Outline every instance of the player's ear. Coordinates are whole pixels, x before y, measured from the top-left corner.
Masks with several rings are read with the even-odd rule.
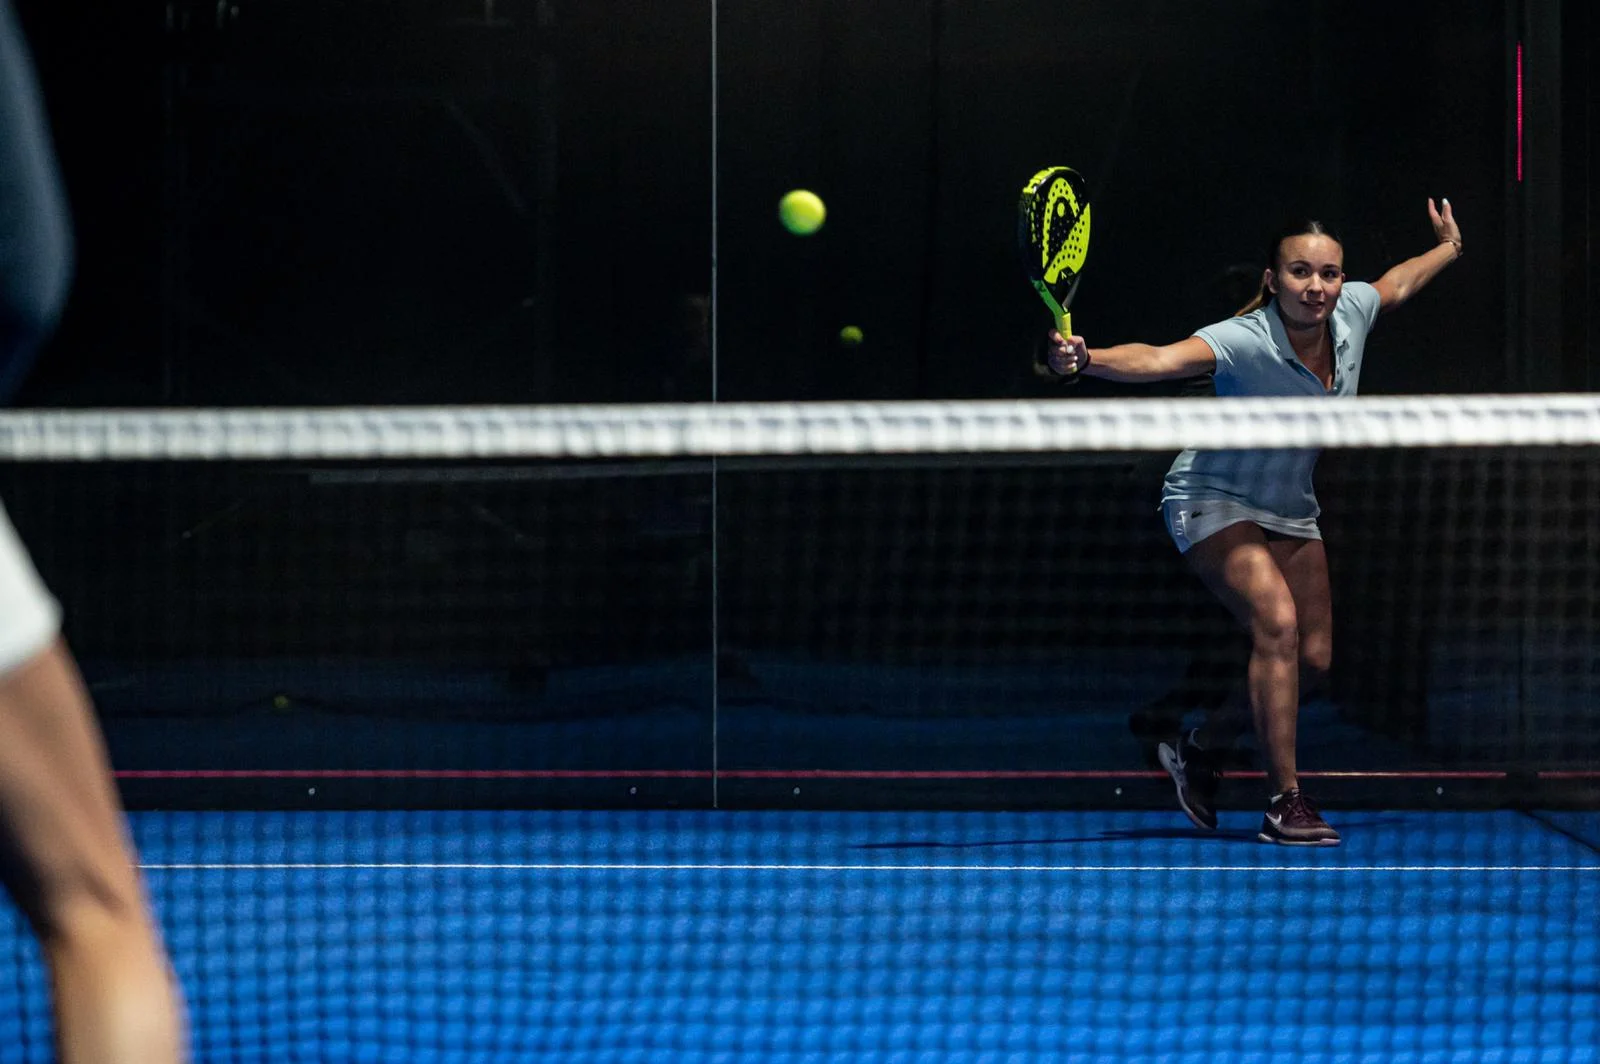
[[[1271,269],[1266,269],[1263,274],[1263,284],[1272,294],[1276,295],[1278,290],[1276,285],[1275,272]]]

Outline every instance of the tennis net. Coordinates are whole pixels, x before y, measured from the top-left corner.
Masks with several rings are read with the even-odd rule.
[[[1184,960],[1125,953],[1139,915],[1239,885],[1225,878],[1189,898],[1170,873],[1195,857],[1144,848],[1192,840],[1154,746],[1236,696],[1250,650],[1244,633],[1182,563],[1158,512],[1163,474],[1179,448],[1239,452],[1264,477],[1314,449],[1334,607],[1334,669],[1301,707],[1301,774],[1332,820],[1371,809],[1455,814],[1562,808],[1548,843],[1455,821],[1381,860],[1484,870],[1471,905],[1492,908],[1525,889],[1508,869],[1592,864],[1600,774],[1600,399],[1553,396],[1204,400],[29,412],[0,414],[0,496],[56,596],[105,727],[192,1011],[200,1059],[1027,1059],[1160,1054],[1142,1010]],[[1572,1046],[1596,1028],[1576,914],[1589,887],[1541,894],[1522,933],[1570,976],[1557,1019]],[[1384,957],[1370,987],[1351,969],[1308,988],[1403,1012],[1446,995],[1404,976],[1427,952],[1384,952],[1355,915],[1325,943],[1340,958]],[[1,928],[0,1043],[44,1060],[48,1035],[36,955],[14,922]],[[1104,922],[1091,908],[1104,887],[1016,878],[1084,868],[1064,842],[1108,832],[1136,849],[1103,866],[1133,882]],[[1390,1015],[1383,1036],[1306,1020],[1301,1056],[1375,1060],[1431,1035]],[[1263,808],[1262,770],[1247,739],[1233,752],[1220,803],[1242,828]],[[1511,1012],[1475,1020],[1475,1051],[1518,1040]],[[1392,930],[1427,905],[1420,884],[1369,918]],[[1503,960],[1512,944],[1488,916],[1466,942]],[[1058,810],[1064,821],[970,819],[946,811]],[[1273,857],[1199,856],[1248,879]],[[1243,1001],[1247,986],[1195,989],[1194,1006]],[[1233,1052],[1266,1035],[1221,1031],[1204,1052]],[[1517,965],[1497,962],[1462,979],[1514,979]],[[903,810],[885,822],[813,810]],[[796,887],[793,875],[859,877]],[[1152,962],[1166,975],[1114,974]]]

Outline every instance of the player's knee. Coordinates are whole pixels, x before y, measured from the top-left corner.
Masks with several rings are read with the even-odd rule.
[[[1255,653],[1293,661],[1299,656],[1299,641],[1297,617],[1293,602],[1286,594],[1258,603],[1251,616],[1251,631]]]
[[[71,859],[39,871],[19,900],[29,913],[40,938],[46,945],[91,942],[143,928],[148,918],[138,878],[131,865],[125,868],[108,861],[88,862]]]

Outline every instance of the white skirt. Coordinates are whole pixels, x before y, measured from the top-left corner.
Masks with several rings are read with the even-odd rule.
[[[50,645],[59,634],[61,619],[60,605],[44,586],[28,554],[2,506],[0,506],[0,674],[8,673],[29,660]]]
[[[1267,530],[1296,538],[1321,540],[1321,535],[1316,518],[1287,518],[1234,501],[1211,498],[1171,499],[1163,501],[1162,511],[1169,533],[1182,554],[1193,546],[1226,527],[1243,522],[1253,523]]]

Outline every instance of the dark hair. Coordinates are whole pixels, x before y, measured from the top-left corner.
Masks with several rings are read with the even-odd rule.
[[[1279,254],[1282,243],[1291,238],[1307,235],[1325,235],[1342,246],[1343,242],[1331,228],[1312,218],[1284,226],[1272,240],[1267,249],[1266,260],[1268,268],[1275,270],[1279,265]],[[1273,294],[1264,281],[1259,290],[1251,301],[1237,311],[1235,317],[1252,313],[1271,302]]]

